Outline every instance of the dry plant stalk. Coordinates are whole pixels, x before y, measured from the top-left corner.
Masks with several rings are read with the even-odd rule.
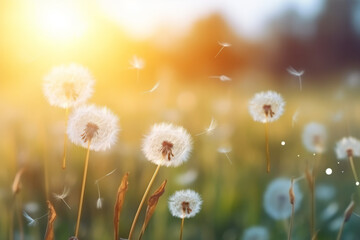
[[[126,173],[123,177],[120,185],[118,189],[116,203],[115,201],[114,214],[114,220],[113,218],[114,226],[114,239],[116,240],[118,239],[118,235],[119,223],[120,215],[124,201],[126,192],[128,187],[128,177],[129,173]]]
[[[24,170],[26,169],[22,168],[16,173],[12,186],[12,191],[13,195],[15,195],[20,191],[21,185],[21,177],[24,172]]]
[[[53,240],[54,238],[54,229],[53,225],[57,215],[56,216],[56,212],[53,206],[50,201],[47,201],[48,208],[49,212],[48,219],[47,227],[45,236],[45,240]]]
[[[355,203],[352,199],[350,203],[351,204],[349,204],[344,213],[344,218],[338,234],[337,239],[338,240],[340,240],[342,235],[343,230],[345,223],[349,221],[355,207]]]
[[[290,221],[290,223],[288,235],[288,240],[292,239],[291,238],[292,229],[293,225],[294,218],[295,206],[295,196],[293,188],[294,184],[294,180],[292,177],[291,181],[291,185],[289,191],[289,196],[290,202],[292,209]]]
[[[148,201],[148,206],[146,210],[146,214],[144,222],[139,236],[139,240],[141,239],[150,220],[152,216],[155,211],[156,207],[160,197],[162,196],[165,191],[165,187],[167,183],[167,180],[164,180],[160,187],[156,190],[152,196],[151,195]]]
[[[315,233],[315,178],[314,171],[313,169],[311,173],[307,165],[305,172],[306,177],[309,187],[310,191],[311,209],[311,216],[310,223],[311,237],[313,237]]]

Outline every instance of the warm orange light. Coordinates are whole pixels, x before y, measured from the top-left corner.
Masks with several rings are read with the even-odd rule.
[[[45,35],[56,39],[65,40],[81,37],[84,33],[88,27],[84,17],[81,12],[73,5],[61,3],[51,4],[45,4],[40,8],[40,12],[38,15],[41,28]]]

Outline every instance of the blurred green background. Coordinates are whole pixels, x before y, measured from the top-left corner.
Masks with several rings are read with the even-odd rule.
[[[241,239],[243,233],[249,226],[260,225],[268,228],[272,239],[285,239],[288,234],[283,222],[274,221],[264,212],[263,195],[268,184],[277,177],[302,177],[307,165],[319,160],[316,185],[329,187],[316,202],[316,227],[319,239],[335,239],[340,225],[335,222],[341,217],[352,196],[358,204],[360,190],[355,186],[349,163],[344,161],[337,162],[333,149],[337,140],[349,135],[359,138],[360,103],[359,98],[360,5],[358,1],[278,1],[270,8],[265,0],[251,3],[231,1],[218,2],[164,1],[135,2],[97,1],[54,2],[53,1],[1,1],[0,6],[0,157],[2,164],[0,171],[0,239],[20,238],[22,228],[26,239],[43,239],[46,227],[47,217],[38,220],[38,226],[29,226],[22,214],[23,209],[34,219],[47,213],[44,173],[44,165],[48,163],[50,196],[58,215],[55,224],[55,239],[68,239],[74,232],[86,150],[68,143],[68,166],[66,170],[61,169],[65,120],[65,110],[49,106],[42,92],[43,77],[54,66],[74,62],[87,66],[96,79],[95,92],[89,103],[108,107],[119,117],[121,130],[118,141],[109,152],[91,153],[79,239],[113,239],[112,217],[117,189],[124,174],[129,171],[129,187],[120,220],[120,236],[127,237],[138,204],[156,166],[147,161],[141,151],[141,140],[153,124],[165,121],[184,126],[193,135],[194,149],[188,162],[176,168],[161,168],[151,193],[167,178],[168,184],[143,239],[177,239],[180,231],[180,220],[172,217],[167,208],[167,198],[178,189],[191,188],[200,193],[203,199],[203,208],[197,217],[185,220],[184,239]],[[265,170],[265,125],[253,121],[248,112],[248,101],[256,92],[275,89],[286,101],[285,114],[269,127],[272,170],[269,175]],[[302,145],[301,136],[304,125],[314,120],[325,125],[328,131],[327,151],[320,157],[307,152]],[[304,196],[300,209],[295,214],[293,239],[309,239],[310,197],[306,180],[299,180],[299,185]],[[345,227],[342,239],[360,239],[359,216],[354,214]],[[14,200],[11,187],[17,171],[23,167],[25,171],[21,180],[21,189]],[[114,173],[100,181],[100,189],[104,204],[102,209],[96,209],[98,194],[94,181],[115,169]],[[285,71],[290,65],[297,69],[303,69],[303,91],[299,90],[298,79]],[[137,76],[137,70],[131,68],[129,61],[135,54],[147,63]],[[53,193],[60,194],[65,186],[71,189],[66,200],[71,209],[53,197]],[[200,135],[209,125],[213,117],[219,124],[211,135]],[[231,147],[231,165],[225,155],[216,151],[220,147]],[[330,217],[323,216],[325,210],[330,204],[337,205],[337,211]],[[220,48],[219,41],[233,44],[215,57]],[[227,75],[233,80],[224,82],[209,76]],[[136,238],[144,216],[144,211],[139,219]],[[160,86],[154,91],[147,93],[158,81]],[[334,171],[331,175],[324,174],[327,167]],[[244,15],[243,20],[235,17],[238,12]],[[255,31],[240,28],[247,24]],[[360,168],[357,157],[355,159],[356,170]],[[157,18],[151,26],[144,24]],[[334,195],[326,198],[326,194],[332,191]],[[355,213],[360,213],[360,207],[356,206]],[[298,111],[298,119],[292,119]]]

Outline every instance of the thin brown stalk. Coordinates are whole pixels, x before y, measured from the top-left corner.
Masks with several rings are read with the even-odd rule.
[[[352,171],[357,185],[358,181],[359,182],[357,174],[353,160],[353,156],[349,156],[349,159]]]
[[[181,221],[180,237],[180,240],[182,240],[183,235],[184,221],[185,218],[183,217]]]
[[[68,114],[69,110],[67,107],[65,110],[65,125],[64,142],[63,158],[62,165],[62,169],[65,169],[66,167],[66,163],[67,147],[67,135],[66,131],[68,123]]]
[[[350,203],[344,212],[344,218],[338,234],[337,239],[338,240],[340,240],[342,235],[343,230],[345,223],[349,221],[352,214],[354,210],[355,206],[355,204],[353,200],[352,199]]]
[[[291,207],[291,215],[289,228],[288,235],[288,240],[291,240],[292,230],[294,218],[295,208],[295,195],[293,189],[294,179],[291,179],[291,186],[289,190],[289,196]]]
[[[82,183],[81,193],[79,206],[77,220],[75,234],[76,239],[78,236],[79,229],[81,216],[82,210],[83,201],[84,195],[85,186],[86,182],[89,157],[90,150],[91,138],[88,142],[87,152],[85,162],[83,178]]]
[[[147,207],[145,219],[140,233],[139,240],[141,240],[141,239],[150,220],[152,216],[155,211],[156,207],[160,197],[162,196],[165,191],[165,187],[167,182],[167,180],[164,180],[160,187],[155,191],[153,195],[149,198],[148,203],[148,207]]]
[[[57,215],[55,210],[53,206],[50,201],[47,201],[48,209],[49,210],[48,219],[47,227],[45,236],[45,240],[53,240],[54,238],[54,229],[53,225]]]
[[[307,165],[305,172],[306,178],[308,182],[310,193],[310,200],[311,204],[310,215],[311,215],[310,222],[310,228],[311,238],[314,234],[315,230],[315,179],[314,170],[312,170],[311,174]]]
[[[268,121],[266,121],[265,124],[265,134],[266,150],[266,155],[267,169],[267,173],[270,173],[270,167],[271,169],[270,160],[269,141],[269,132],[268,134],[269,130]]]
[[[118,239],[118,235],[119,223],[120,215],[124,201],[126,192],[128,187],[128,177],[129,173],[126,173],[123,177],[120,185],[118,189],[116,203],[115,201],[114,213],[114,217],[113,221],[114,225],[114,239],[116,240]]]
[[[131,228],[129,234],[128,240],[131,240],[132,235],[135,228],[136,223],[138,219],[141,209],[144,203],[150,189],[157,175],[161,165],[158,165],[147,187],[140,203],[135,216],[133,220]]]
[[[25,169],[23,168],[22,168],[16,173],[12,186],[12,192],[14,196],[20,191],[21,185],[21,179],[23,172],[24,174]]]

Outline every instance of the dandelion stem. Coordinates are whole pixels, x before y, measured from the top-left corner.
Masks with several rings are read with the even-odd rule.
[[[337,238],[336,240],[341,240],[341,238],[344,226],[345,222],[345,218],[342,222],[340,229],[338,233]]]
[[[87,152],[86,157],[84,169],[84,171],[82,183],[82,187],[81,191],[79,207],[78,212],[76,227],[75,236],[77,239],[79,230],[81,214],[82,210],[83,201],[85,186],[87,174],[88,165],[91,139],[88,142]]]
[[[64,142],[64,149],[63,154],[62,169],[65,169],[66,167],[66,162],[67,146],[67,136],[66,131],[68,123],[68,113],[69,111],[67,107],[65,110],[65,125]]]
[[[349,159],[352,171],[355,179],[356,183],[359,182],[355,167],[354,165],[353,158],[352,156],[349,156]]]
[[[268,130],[269,132],[268,127],[269,129],[268,125],[268,121],[266,121],[265,124],[265,135],[266,149],[266,153],[267,169],[267,173],[271,172],[270,171],[271,166],[270,165],[270,160],[269,143],[269,137]]]
[[[184,221],[185,218],[183,217],[181,221],[181,225],[180,236],[180,240],[182,240],[183,233]]]
[[[131,240],[132,235],[135,228],[136,223],[140,213],[142,207],[144,203],[150,189],[157,175],[161,165],[158,165],[147,187],[140,203],[135,216],[133,220],[131,228],[129,234],[128,240]]]
[[[315,232],[315,178],[314,169],[312,172],[312,177],[313,177],[312,181],[311,194],[311,237],[313,237]]]
[[[300,75],[299,77],[299,81],[300,91],[302,91],[302,80]]]
[[[288,233],[288,240],[291,240],[292,230],[294,218],[295,207],[294,204],[291,204],[291,215],[289,228]]]

